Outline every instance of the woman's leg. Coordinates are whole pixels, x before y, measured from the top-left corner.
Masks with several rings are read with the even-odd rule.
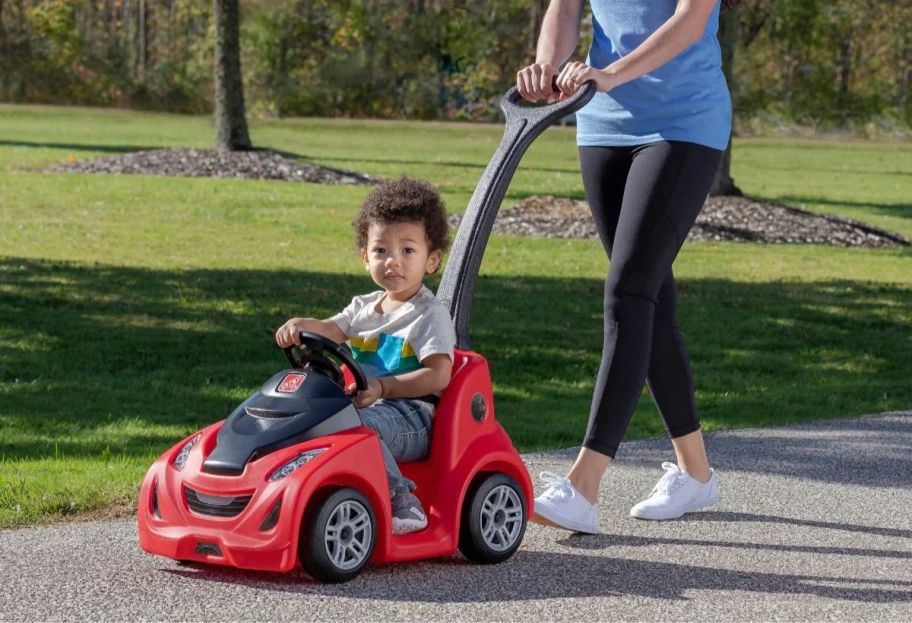
[[[607,257],[611,256],[615,233],[618,225],[627,178],[631,166],[632,148],[618,147],[579,147],[583,183],[599,236]],[[592,503],[596,502],[601,479],[613,456],[583,446],[567,477],[577,490]]]
[[[605,289],[605,328],[602,359],[596,384],[584,448],[607,457],[613,457],[625,432],[651,365],[654,348],[655,321],[674,317],[673,299],[670,311],[660,304],[673,289],[662,292],[677,253],[704,202],[721,156],[721,152],[689,143],[662,142],[634,148],[615,231],[610,243],[611,263]],[[692,403],[692,382],[680,376],[690,377],[685,351],[680,350],[676,358],[670,358],[650,376],[651,384],[663,398],[662,414],[688,412],[687,408],[670,408],[683,393],[686,403]],[[659,332],[659,341],[675,343],[674,330],[672,325]],[[580,464],[598,465],[581,454]],[[672,429],[681,424],[672,418],[665,423]],[[579,491],[592,500],[587,492]]]
[[[664,300],[674,287],[661,295],[674,259],[706,197],[722,153],[693,144],[665,142],[634,148],[580,148],[584,183],[602,243],[611,260],[605,287],[603,354],[595,389],[587,434],[577,460],[566,479],[547,473],[548,489],[535,500],[535,520],[582,532],[599,532],[596,502],[599,482],[625,432],[648,372],[656,370],[649,378],[663,399],[662,413],[670,430],[683,431],[694,424],[678,421],[674,414],[694,414],[695,409],[676,409],[673,403],[683,387],[686,401],[692,403],[692,384],[682,340],[676,357],[651,367],[654,345],[655,323],[668,321],[668,326],[658,331],[658,340],[675,342],[674,299]],[[685,381],[667,382],[676,364]],[[676,447],[690,443],[686,435],[677,439]]]
[[[710,476],[710,469],[696,412],[692,371],[682,333],[677,322],[675,281],[670,270],[659,292],[653,329],[653,337],[647,381],[651,394],[671,438],[677,457],[677,465],[699,481],[706,482]],[[583,447],[567,477],[578,491],[591,502],[596,502],[601,478],[612,460],[611,456]]]
[[[671,269],[660,289],[656,310],[649,370],[647,374],[647,385],[664,422],[676,452],[679,466],[702,483],[710,478],[709,466],[703,443],[695,405],[693,377],[688,354],[676,316],[676,290]]]

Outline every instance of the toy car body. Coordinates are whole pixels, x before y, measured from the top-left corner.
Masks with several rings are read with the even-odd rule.
[[[505,136],[477,185],[458,230],[436,295],[453,317],[457,340],[452,377],[435,411],[428,458],[399,465],[404,475],[414,481],[430,522],[425,530],[401,536],[392,535],[388,484],[377,435],[361,424],[357,411],[343,390],[354,377],[362,389],[367,383],[356,363],[333,343],[318,344],[318,336],[311,336],[314,349],[326,348],[346,365],[334,364],[315,353],[305,370],[285,370],[272,378],[228,417],[175,445],[152,465],[142,484],[138,504],[139,541],[143,550],[171,558],[271,571],[288,571],[300,563],[317,579],[341,582],[356,576],[368,562],[400,561],[450,555],[458,549],[470,560],[494,563],[509,558],[522,541],[533,492],[529,475],[503,428],[496,422],[488,364],[484,358],[471,350],[468,327],[474,290],[486,242],[511,179],[525,150],[546,128],[586,104],[596,92],[591,81],[567,100],[541,107],[524,107],[515,86],[500,101],[506,118]]]
[[[428,458],[399,465],[404,475],[414,481],[429,518],[427,529],[402,536],[392,535],[389,490],[377,434],[361,425],[357,411],[338,383],[314,370],[287,370],[277,374],[222,422],[211,425],[171,448],[152,465],[144,480],[138,502],[139,542],[145,551],[183,561],[196,561],[258,570],[289,571],[301,562],[313,576],[329,582],[353,578],[367,564],[452,555],[458,548],[472,561],[495,562],[508,558],[521,543],[533,489],[528,473],[504,430],[495,419],[488,366],[484,358],[473,351],[456,351],[452,380],[443,393],[434,416]],[[282,434],[268,434],[284,426]]]

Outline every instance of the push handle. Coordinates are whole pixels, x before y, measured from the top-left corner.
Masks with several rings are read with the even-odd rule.
[[[457,340],[457,348],[464,350],[470,349],[469,328],[472,301],[482,258],[496,216],[514,173],[527,148],[545,129],[565,116],[583,107],[594,95],[597,90],[593,81],[589,81],[568,99],[545,106],[520,106],[521,97],[514,85],[501,99],[501,107],[507,120],[502,140],[478,183],[458,229],[436,297],[447,307],[453,319]]]
[[[574,112],[587,103],[594,94],[596,88],[594,81],[588,81],[567,99],[546,105],[521,105],[525,101],[519,93],[518,88],[514,86],[502,97],[501,106],[506,116],[508,125],[511,118],[525,119],[534,122],[555,116],[557,120]],[[552,79],[552,91],[559,92],[555,75]]]

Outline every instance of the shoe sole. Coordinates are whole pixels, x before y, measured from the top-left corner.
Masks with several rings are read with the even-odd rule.
[[[541,507],[535,509],[530,519],[533,523],[563,529],[568,531],[589,534],[601,534],[597,528],[594,530],[576,522],[568,522],[560,523],[557,518],[549,517],[541,512],[543,509],[547,513],[547,507]]]
[[[677,519],[688,513],[714,506],[720,501],[721,496],[718,492],[714,497],[706,501],[695,503],[681,511],[678,515],[650,515],[641,511],[636,511],[632,508],[630,512],[631,517],[639,519],[659,521]]]
[[[427,519],[423,522],[413,521],[405,521],[393,522],[392,531],[393,535],[402,535],[420,531],[426,528],[428,524]]]

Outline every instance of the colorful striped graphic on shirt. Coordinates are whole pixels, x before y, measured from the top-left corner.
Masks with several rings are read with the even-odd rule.
[[[371,366],[377,369],[381,375],[399,374],[408,371],[420,368],[420,363],[412,346],[401,337],[380,333],[378,337],[367,339],[356,337],[350,339],[351,348],[355,359],[359,364]]]

